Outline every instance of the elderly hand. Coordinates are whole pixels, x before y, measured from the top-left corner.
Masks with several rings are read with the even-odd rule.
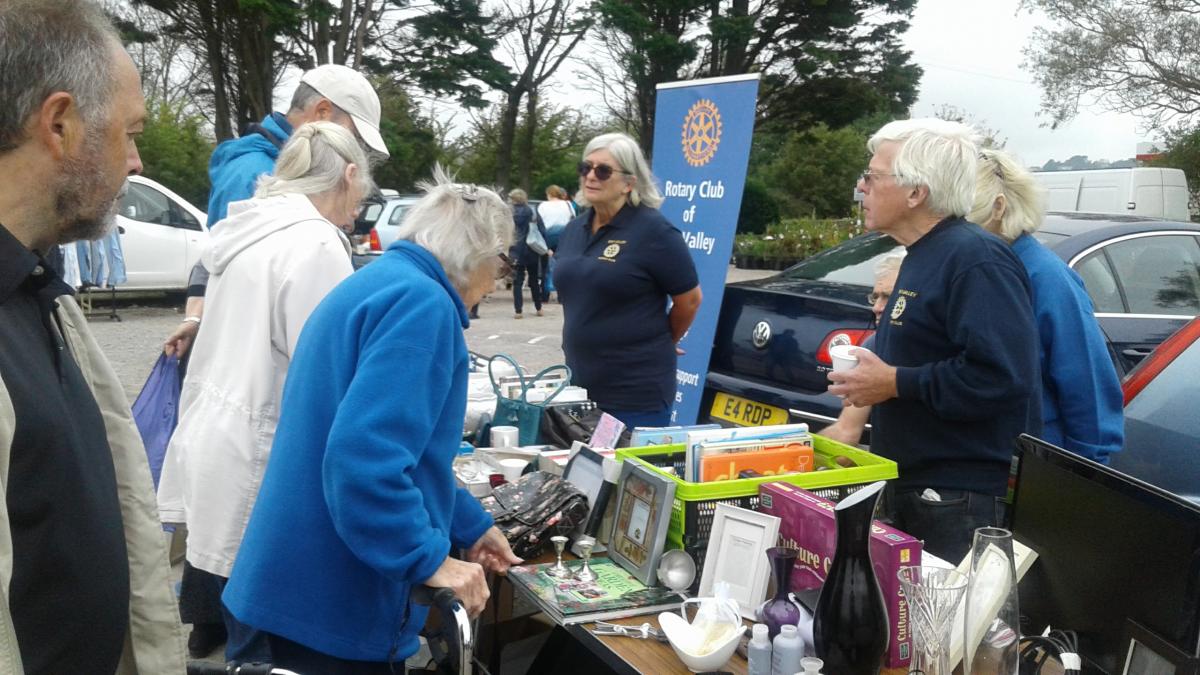
[[[490,592],[482,566],[473,562],[467,562],[447,557],[435,573],[422,583],[433,588],[450,588],[471,616],[478,616],[485,608]]]
[[[181,359],[187,354],[199,330],[199,323],[192,321],[186,321],[181,323],[169,337],[165,340],[163,348],[164,353],[169,356],[174,354]]]
[[[858,349],[853,354],[858,357],[858,365],[852,369],[839,371],[830,371],[826,377],[833,383],[827,390],[834,394],[844,396],[844,405],[865,406],[877,404],[897,396],[896,368],[887,364],[871,351],[864,349]]]
[[[499,529],[494,526],[487,530],[469,550],[466,555],[467,560],[478,563],[483,566],[485,570],[498,573],[506,573],[511,565],[518,564],[524,561],[513,553],[509,543]]]

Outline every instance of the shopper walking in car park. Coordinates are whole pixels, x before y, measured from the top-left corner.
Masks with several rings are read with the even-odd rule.
[[[542,304],[543,300],[540,281],[542,254],[532,249],[526,241],[531,227],[536,227],[541,235],[543,241],[547,241],[545,228],[529,205],[526,192],[518,188],[509,192],[514,224],[514,236],[509,256],[513,264],[513,298],[515,318],[519,319],[523,318],[523,286],[527,277],[532,299],[537,316],[543,316]]]
[[[546,200],[538,206],[538,217],[545,229],[547,243],[551,252],[557,250],[558,241],[567,224],[575,217],[576,213],[573,202],[568,201],[566,191],[558,185],[550,185],[545,192]],[[542,289],[543,302],[549,302],[550,294],[554,291],[553,280],[553,270],[555,263],[553,256],[543,258],[542,272],[543,270]]]
[[[154,489],[143,444],[118,378],[94,338],[69,286],[47,265],[45,256],[58,244],[103,237],[114,228],[117,205],[127,177],[142,169],[136,142],[147,117],[138,72],[101,7],[85,0],[6,0],[0,6],[0,162],[0,374],[0,498],[5,506],[0,516],[0,673],[51,675],[66,673],[182,675],[185,668],[184,637],[171,586],[168,554],[153,503]]]
[[[255,199],[235,203],[204,255],[204,265],[213,273],[207,292],[209,310],[194,348],[180,400],[179,424],[168,446],[158,493],[162,522],[186,522],[188,529],[187,560],[195,567],[223,579],[228,577],[261,482],[279,415],[283,384],[302,329],[310,313],[332,288],[351,274],[350,246],[342,228],[354,220],[359,204],[372,185],[366,156],[350,132],[335,123],[317,122],[298,128],[281,152],[274,175],[261,178]],[[265,638],[225,614],[227,660],[267,660]]]
[[[559,240],[555,283],[564,312],[563,349],[575,383],[586,388],[601,409],[621,419],[628,427],[669,425],[676,384],[677,344],[687,332],[701,303],[701,292],[695,267],[680,232],[657,210],[663,199],[637,142],[623,133],[600,135],[588,143],[579,166],[580,186],[578,201],[586,209],[566,227]]]
[[[889,484],[889,511],[897,527],[925,541],[926,551],[955,562],[969,550],[975,528],[1000,524],[1015,440],[1021,432],[1039,434],[1041,427],[1037,334],[1028,279],[1019,260],[1005,242],[965,219],[973,204],[979,151],[971,127],[941,120],[903,120],[883,126],[867,143],[873,156],[857,187],[864,193],[865,228],[887,234],[908,250],[876,336],[875,353],[859,350],[857,368],[829,373],[830,392],[845,397],[846,405],[873,405],[872,450],[898,462],[899,478]]]
[[[1026,270],[1032,290],[1034,315],[1037,327],[1041,381],[1042,438],[1058,446],[1098,462],[1107,463],[1111,453],[1120,451],[1124,443],[1123,395],[1117,373],[1082,279],[1064,261],[1037,241],[1032,234],[1041,226],[1044,214],[1044,198],[1033,176],[1012,156],[1000,150],[985,149],[980,152],[977,189],[970,219],[1008,242]]]

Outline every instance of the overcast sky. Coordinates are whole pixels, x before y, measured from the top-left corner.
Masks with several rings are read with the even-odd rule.
[[[1078,154],[1097,159],[1117,160],[1134,156],[1137,142],[1155,140],[1152,136],[1140,132],[1138,118],[1104,111],[1099,106],[1081,107],[1078,117],[1055,131],[1040,126],[1042,119],[1038,117],[1041,89],[1022,68],[1023,53],[1034,27],[1049,20],[1025,11],[1017,13],[1018,0],[919,0],[905,43],[924,70],[918,100],[912,111],[914,117],[931,116],[943,103],[959,107],[1008,140],[1005,148],[1019,156],[1026,165],[1042,165],[1049,159],[1063,160]]]

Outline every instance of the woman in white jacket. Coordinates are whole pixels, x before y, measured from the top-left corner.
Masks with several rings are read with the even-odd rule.
[[[352,273],[349,243],[341,228],[350,226],[371,184],[366,156],[350,132],[333,123],[317,122],[299,128],[280,152],[274,175],[261,177],[253,199],[230,204],[228,217],[216,226],[202,262],[212,275],[205,295],[206,309],[181,394],[179,423],[168,447],[159,490],[159,510],[163,522],[186,522],[188,532],[187,560],[195,567],[227,579],[258,493],[276,428],[283,385],[297,341],[308,316],[329,291]],[[226,659],[242,661],[268,658],[264,640],[223,612],[229,635]]]

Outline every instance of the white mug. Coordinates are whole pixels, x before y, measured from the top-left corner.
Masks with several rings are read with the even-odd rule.
[[[518,480],[529,463],[528,461],[516,458],[505,458],[499,460],[501,471],[506,481],[510,482],[514,482]]]
[[[495,448],[510,447],[517,447],[519,440],[519,431],[517,427],[511,426],[493,426],[490,431],[490,436],[491,446]]]

